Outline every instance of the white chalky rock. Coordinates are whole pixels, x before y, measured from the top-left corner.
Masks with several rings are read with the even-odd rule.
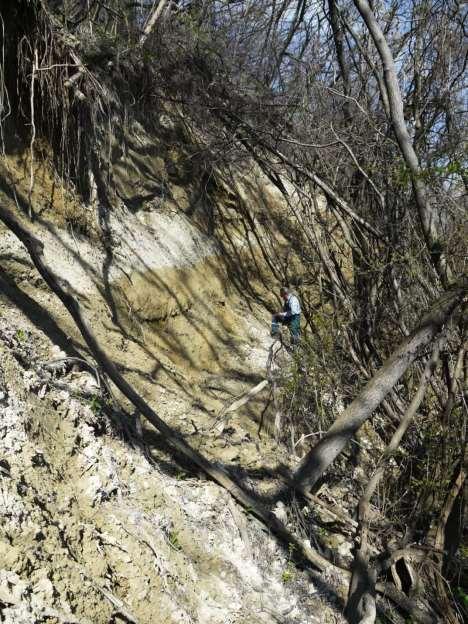
[[[27,584],[15,573],[5,570],[0,570],[0,601],[6,604],[11,605],[20,604],[27,586]]]

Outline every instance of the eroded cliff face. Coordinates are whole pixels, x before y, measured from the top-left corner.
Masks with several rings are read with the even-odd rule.
[[[319,584],[291,565],[290,554],[258,522],[238,508],[227,493],[169,455],[156,431],[142,423],[113,388],[103,401],[100,375],[71,358],[88,358],[87,351],[69,315],[37,274],[25,250],[11,233],[1,227],[0,324],[2,506],[0,596],[2,621],[12,624],[43,622],[91,622],[95,624],[123,621],[157,624],[175,623],[338,622],[340,610],[334,601],[333,578]],[[102,222],[96,197],[87,207],[56,181],[46,160],[36,160],[32,200],[36,208],[35,230],[56,273],[71,284],[100,343],[125,376],[165,420],[212,460],[237,472],[247,484],[289,458],[268,434],[268,392],[224,420],[217,418],[223,406],[263,379],[270,344],[268,303],[274,305],[270,290],[275,283],[270,264],[284,242],[280,234],[273,240],[264,216],[269,200],[272,214],[280,207],[278,191],[265,179],[246,172],[235,181],[235,191],[218,188],[219,211],[207,227],[208,206],[192,209],[187,199],[194,191],[169,175],[173,167],[146,146],[143,162],[128,149],[125,159],[117,154],[114,181],[119,199]],[[0,199],[20,216],[28,192],[28,155],[8,155],[2,160]],[[236,206],[237,200],[249,205],[250,222]],[[263,412],[263,435],[258,437],[258,422]],[[165,199],[154,188],[165,188]]]
[[[154,402],[170,403],[177,413],[195,409],[207,414],[217,412],[227,400],[264,377],[269,345],[269,315],[254,290],[261,290],[265,301],[274,299],[263,282],[275,283],[259,249],[245,233],[242,215],[231,216],[230,223],[222,222],[226,232],[224,239],[208,234],[204,225],[169,200],[155,206],[150,199],[131,211],[122,200],[105,213],[105,225],[100,221],[99,206],[83,206],[75,196],[57,193],[48,166],[42,162],[35,170],[34,205],[43,207],[32,227],[45,246],[45,256],[57,274],[69,282],[85,307],[94,332],[112,357],[144,396]],[[68,346],[83,348],[81,338],[70,317],[35,272],[25,250],[10,232],[2,230],[0,246],[3,252],[5,274],[53,318],[64,335],[53,337],[67,353]],[[3,187],[0,191],[3,202],[18,213],[17,207],[9,190],[14,186],[20,206],[26,202],[29,178],[26,154],[26,165],[20,158],[6,157],[2,171]],[[151,176],[156,176],[158,160]]]
[[[225,624],[229,622],[337,622],[329,592],[289,565],[287,552],[251,517],[243,513],[220,487],[184,472],[163,450],[135,437],[131,445],[117,422],[109,421],[93,397],[97,390],[96,378],[91,373],[56,370],[52,382],[35,372],[39,363],[57,359],[61,351],[16,308],[3,302],[0,321],[1,409],[1,495],[2,507],[0,593],[2,621],[12,624],[31,624],[35,622],[90,622],[97,624],[123,620],[145,623],[206,622]],[[86,391],[92,397],[86,401],[82,397]]]

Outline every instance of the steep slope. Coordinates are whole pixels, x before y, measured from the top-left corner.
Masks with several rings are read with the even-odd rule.
[[[110,424],[96,401],[75,398],[84,392],[96,392],[96,380],[87,372],[57,372],[54,381],[46,381],[35,372],[40,364],[57,356],[59,349],[17,309],[3,300],[0,324],[1,404],[2,417],[1,456],[2,523],[0,543],[2,558],[0,581],[1,620],[9,624],[56,622],[104,624],[108,622],[175,623],[340,622],[332,602],[332,591],[316,584],[288,563],[288,554],[254,520],[237,508],[227,493],[212,483],[192,478],[175,467],[172,459],[159,449],[153,459],[144,445],[130,446]]]
[[[122,407],[118,412],[110,394],[103,398],[100,377],[84,370],[77,358],[87,357],[87,351],[69,315],[37,274],[24,248],[9,231],[0,228],[0,250],[2,393],[3,508],[2,547],[4,564],[0,579],[2,620],[9,623],[133,621],[143,623],[189,622],[228,623],[341,621],[334,597],[333,579],[314,580],[291,565],[290,554],[251,517],[243,513],[219,486],[190,477],[190,467],[181,466],[168,454],[158,434],[150,428],[143,428],[124,400],[112,391]],[[45,244],[45,254],[57,273],[71,285],[103,347],[131,383],[161,415],[209,457],[236,470],[247,481],[289,459],[268,435],[257,436],[258,418],[267,405],[267,395],[231,416],[229,422],[216,420],[221,408],[265,376],[269,345],[269,313],[247,291],[254,278],[242,289],[229,269],[222,240],[204,232],[199,222],[168,202],[156,206],[143,202],[137,211],[122,203],[107,215],[104,237],[93,220],[93,212],[71,195],[54,193],[52,172],[43,161],[35,173],[34,204],[46,206],[31,227]],[[28,193],[24,159],[4,159],[1,179],[15,181],[16,196],[6,182],[0,191],[1,201],[17,213]],[[248,277],[250,260],[263,267],[258,243],[241,236],[234,215],[229,229]],[[75,230],[87,220],[87,235]]]
[[[67,280],[88,311],[88,319],[107,352],[143,396],[185,433],[195,434],[213,424],[213,418],[226,402],[264,378],[269,345],[269,314],[247,290],[243,293],[226,264],[227,256],[218,239],[209,236],[181,210],[168,203],[155,207],[144,202],[138,211],[131,211],[122,203],[106,217],[105,237],[96,224],[91,226],[87,236],[80,234],[69,221],[64,228],[58,217],[61,208],[48,195],[52,186],[52,177],[45,166],[41,178],[36,184],[33,197],[35,205],[47,205],[32,227],[45,244],[45,254],[57,273]],[[68,355],[71,348],[83,350],[82,341],[69,315],[32,268],[25,250],[10,232],[1,229],[0,245],[3,251],[5,278],[13,280],[23,292],[10,288],[10,296],[30,313],[27,297],[31,297],[39,304],[33,321],[43,328],[53,318],[62,332],[61,337],[52,329],[51,336]],[[17,199],[27,195],[27,177],[7,159],[3,179],[14,179]],[[248,276],[253,246],[238,236],[239,263],[246,259],[244,270]],[[71,213],[90,219],[94,213],[73,198],[67,200]],[[240,437],[257,430],[250,417],[259,413],[258,404],[244,421],[245,430]],[[4,205],[17,210],[5,184],[1,197]],[[200,443],[213,446],[213,436],[201,436]],[[258,456],[256,445],[251,445],[249,463]],[[227,459],[231,451],[222,451],[220,459]]]

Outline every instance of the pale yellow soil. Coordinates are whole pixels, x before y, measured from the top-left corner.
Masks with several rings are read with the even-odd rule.
[[[332,578],[319,584],[290,566],[288,552],[253,519],[236,507],[226,492],[179,465],[163,446],[154,429],[145,426],[141,443],[132,447],[118,423],[112,424],[92,400],[79,400],[38,380],[33,367],[77,349],[88,359],[89,355],[67,311],[41,280],[20,243],[4,228],[0,228],[0,331],[0,407],[3,430],[0,451],[8,460],[1,484],[0,595],[6,624],[32,624],[39,621],[103,624],[125,620],[121,615],[127,610],[139,624],[313,624],[341,622],[340,607],[333,602]],[[216,418],[222,407],[263,379],[270,341],[268,310],[237,288],[215,245],[183,215],[161,210],[134,216],[121,208],[109,218],[114,248],[109,258],[96,229],[87,238],[63,226],[66,220],[56,217],[53,203],[31,227],[45,245],[45,255],[55,272],[71,284],[100,343],[125,376],[158,413],[206,455],[253,480],[259,472],[289,458],[265,431],[258,437],[258,421],[269,395],[265,393],[220,425]],[[59,380],[72,388],[98,390],[91,374],[71,372]],[[51,179],[45,176],[34,198],[49,196]],[[2,186],[0,200],[15,210],[15,201]],[[11,350],[24,354],[24,366],[16,361]],[[24,201],[27,176],[18,187]],[[266,284],[251,282],[269,296]],[[120,397],[121,404],[131,411],[131,407]]]

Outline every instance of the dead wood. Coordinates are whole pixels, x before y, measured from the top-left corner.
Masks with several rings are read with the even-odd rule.
[[[408,613],[413,620],[421,624],[442,624],[443,620],[433,612],[429,612],[423,609],[412,599],[407,597],[404,593],[400,591],[393,585],[389,583],[384,583],[378,582],[375,587],[377,592],[383,596],[388,598],[404,611]]]
[[[115,614],[120,614],[131,624],[139,624],[139,620],[130,611],[124,601],[119,598],[107,589],[102,586],[90,576],[83,570],[81,570],[81,573],[86,580],[100,593],[112,604],[115,609]]]
[[[337,506],[333,506],[319,498],[319,496],[312,494],[306,494],[306,499],[309,503],[311,507],[316,506],[320,506],[333,518],[344,526],[346,532],[353,533],[358,526],[357,522],[341,509]]]
[[[434,542],[434,547],[436,551],[442,552],[444,547],[446,525],[456,499],[463,487],[466,476],[464,466],[460,464],[458,467],[458,473],[448,494],[438,520],[436,534]]]
[[[459,350],[456,365],[452,377],[448,381],[448,398],[443,413],[442,419],[445,425],[448,425],[449,420],[454,404],[455,404],[457,387],[460,381],[462,375],[464,360],[468,344],[463,343]]]
[[[226,415],[231,413],[235,411],[247,403],[266,387],[269,383],[268,380],[262,380],[261,382],[249,390],[243,393],[237,397],[235,401],[229,404],[229,405],[222,409],[218,416],[214,426],[219,425],[220,421],[224,422]]]
[[[440,608],[444,610],[447,624],[458,624],[459,620],[453,610],[448,594],[448,587],[443,575],[444,555],[447,522],[454,505],[455,501],[460,494],[466,479],[465,467],[460,462],[455,472],[456,476],[449,491],[439,516],[435,532],[434,547],[433,553],[435,561],[435,567],[433,567],[433,580],[437,593],[437,597],[440,603]]]
[[[313,549],[308,542],[304,542],[291,533],[282,522],[251,495],[245,492],[226,472],[214,465],[192,447],[176,432],[164,422],[123,377],[102,349],[85,319],[80,305],[67,281],[55,274],[45,261],[43,243],[8,210],[4,206],[0,206],[0,220],[16,235],[26,248],[38,272],[50,288],[58,297],[72,317],[96,363],[122,393],[153,426],[158,429],[174,452],[200,468],[203,472],[231,494],[242,506],[261,520],[279,539],[294,549],[295,557],[304,559],[321,572],[327,574],[332,573],[339,581],[339,592],[344,596],[347,591],[347,584],[351,577],[350,572],[333,564]],[[441,327],[455,307],[462,301],[467,289],[465,284],[447,292],[424,318],[420,326],[404,343],[383,369],[394,366],[406,369],[408,362],[414,360],[421,345],[426,344]],[[376,590],[388,596],[411,614],[414,620],[423,624],[434,624],[437,619],[416,608],[413,602],[395,588],[376,584]],[[366,393],[366,387],[357,400],[361,410],[368,411],[369,405]],[[368,383],[375,392],[375,385],[381,393],[382,375],[378,374]]]
[[[44,244],[22,224],[4,206],[0,206],[0,219],[19,239],[27,249],[36,268],[46,283],[58,297],[72,317],[96,362],[122,393],[149,422],[160,431],[164,438],[175,452],[200,468],[214,481],[229,492],[238,503],[261,520],[271,531],[289,547],[298,561],[302,558],[310,563],[315,568],[326,575],[331,574],[337,579],[338,590],[342,597],[346,595],[348,582],[351,576],[350,571],[339,567],[329,561],[312,548],[308,541],[302,541],[289,531],[284,524],[269,510],[256,501],[254,497],[244,491],[227,473],[210,463],[206,458],[193,448],[159,417],[156,413],[127,382],[101,348],[83,316],[80,304],[75,298],[67,281],[54,274],[44,259]],[[412,615],[416,622],[423,624],[434,624],[435,619],[420,618],[418,612],[413,610]],[[406,596],[392,589],[395,602],[404,608]],[[376,591],[383,591],[387,596],[389,590],[377,584]],[[131,614],[125,614],[132,621],[136,621]],[[120,613],[126,607],[119,605]],[[103,589],[95,585],[99,592]]]

